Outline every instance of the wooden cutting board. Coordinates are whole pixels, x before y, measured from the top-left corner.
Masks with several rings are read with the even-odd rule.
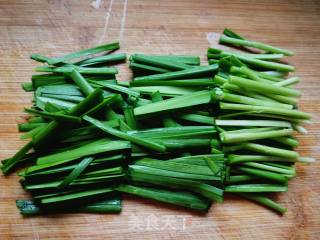
[[[299,104],[302,110],[312,113],[314,122],[306,127],[310,134],[297,137],[301,140],[301,145],[298,149],[301,155],[319,158],[320,114],[320,81],[319,76],[320,62],[320,1],[219,1],[205,0],[187,1],[172,0],[162,1],[106,0],[96,1],[92,6],[90,0],[50,0],[46,1],[36,0],[1,0],[0,8],[0,158],[12,156],[22,144],[15,125],[24,120],[23,107],[30,106],[31,94],[21,91],[20,84],[29,80],[36,63],[29,59],[30,53],[39,53],[50,56],[55,56],[101,43],[121,40],[121,52],[132,53],[137,52],[167,54],[190,54],[201,55],[204,62],[206,49],[210,45],[217,45],[218,34],[226,27],[236,30],[248,37],[293,50],[297,53],[288,60],[297,67],[296,75],[300,77],[302,82],[297,87],[304,93]],[[208,213],[203,215],[179,208],[131,197],[125,197],[122,213],[118,215],[78,214],[52,215],[24,219],[19,214],[15,206],[15,199],[28,197],[22,190],[15,175],[4,177],[0,174],[0,239],[141,239],[320,239],[320,179],[319,162],[311,165],[297,165],[298,177],[290,182],[289,192],[274,197],[289,210],[284,216],[280,216],[271,211],[242,199],[227,197],[223,205],[214,204]],[[131,79],[127,66],[121,66],[119,79],[124,80]]]

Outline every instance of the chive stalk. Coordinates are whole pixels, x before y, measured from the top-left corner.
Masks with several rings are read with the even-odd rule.
[[[26,144],[12,157],[7,160],[1,167],[1,169],[4,174],[8,174],[15,166],[26,154],[29,151],[33,148],[33,142],[31,141]]]
[[[304,119],[309,120],[311,116],[307,113],[296,110],[285,109],[276,107],[259,106],[240,104],[232,104],[228,103],[220,102],[220,108],[226,110],[231,110],[250,111],[256,111],[260,113],[268,113],[277,115],[281,115],[288,116],[299,119]]]
[[[149,76],[138,77],[134,78],[134,81],[147,80],[167,80],[174,79],[191,78],[198,77],[204,75],[210,75],[214,73],[218,68],[218,65],[212,65],[208,66],[200,66],[178,71],[166,73],[158,74],[151,75]]]
[[[211,99],[211,92],[209,91],[203,90],[205,91],[201,91],[177,97],[162,101],[163,102],[157,102],[143,106],[138,107],[134,109],[134,113],[136,117],[148,116],[174,110],[177,109],[185,108],[203,104],[209,103]]]
[[[300,92],[296,90],[284,87],[278,85],[276,86],[272,85],[262,82],[257,82],[247,79],[235,76],[230,76],[229,81],[231,84],[235,84],[241,87],[251,89],[254,91],[276,94],[282,95],[285,96],[298,97],[300,96]]]
[[[88,55],[90,55],[105,51],[109,51],[118,49],[120,47],[118,42],[114,42],[114,43],[107,44],[98,46],[96,47],[83,50],[65,55],[61,57],[57,57],[49,60],[46,62],[51,65],[54,65],[61,62],[77,58],[82,57]]]
[[[294,71],[295,69],[293,66],[280,63],[276,62],[272,62],[259,59],[251,55],[249,56],[242,54],[238,54],[232,53],[229,55],[232,55],[236,57],[245,62],[255,66],[262,67],[267,69],[271,69],[279,71],[290,72]],[[208,51],[208,58],[212,58],[211,52],[213,52],[214,54],[215,51],[209,48]]]
[[[234,45],[239,46],[251,47],[263,50],[267,52],[285,54],[283,55],[290,56],[294,55],[295,54],[291,51],[275,47],[274,47],[270,45],[259,42],[242,39],[234,38],[225,35],[221,35],[219,41],[221,43],[225,43]]]
[[[225,191],[228,192],[233,192],[238,193],[238,192],[242,193],[243,192],[247,193],[258,192],[285,192],[289,189],[287,188],[289,187],[280,185],[274,184],[243,184],[239,185],[230,185],[225,188]]]
[[[237,195],[239,195],[243,197],[266,206],[267,207],[276,211],[280,213],[280,214],[284,214],[287,210],[287,209],[272,200],[271,199],[259,194],[241,193],[237,193]]]
[[[70,115],[63,114],[63,112],[52,113],[48,112],[38,111],[39,110],[24,108],[25,112],[46,118],[55,120],[64,122],[77,123],[81,123],[81,118],[73,116],[68,116]]]
[[[258,162],[256,161],[263,162],[267,162],[271,161],[276,162],[294,162],[297,160],[293,159],[283,158],[274,156],[262,155],[241,155],[229,154],[228,157],[228,163],[231,164],[236,164],[246,162]]]
[[[155,151],[164,152],[166,151],[166,147],[160,144],[156,143],[152,141],[145,140],[145,139],[134,136],[128,134],[109,127],[110,126],[108,126],[97,120],[88,116],[84,116],[83,119],[89,122],[100,129],[110,134],[115,136],[129,141],[144,147]]]
[[[170,72],[170,70],[163,68],[152,66],[147,65],[134,62],[131,61],[129,67],[135,72],[140,71],[156,73],[165,73]]]
[[[290,122],[285,121],[273,120],[251,120],[253,119],[245,120],[226,120],[216,119],[215,122],[216,125],[221,126],[246,126],[251,127],[249,126],[266,127],[283,127],[290,128],[291,126]]]
[[[220,133],[220,138],[223,144],[224,143],[228,143],[243,142],[255,140],[270,138],[274,138],[279,137],[291,135],[293,134],[293,130],[291,129],[281,129],[283,130],[278,130],[259,132],[255,132],[249,133],[251,132],[243,133],[229,133],[228,131]]]
[[[120,54],[113,54],[101,56],[91,58],[87,59],[74,63],[75,65],[82,66],[82,67],[94,65],[98,64],[105,63],[115,62],[122,61],[126,60],[126,54],[122,53]]]
[[[191,66],[177,61],[165,59],[157,58],[152,57],[154,56],[148,56],[140,54],[135,54],[131,56],[131,59],[136,62],[138,62],[149,65],[154,65],[159,67],[171,69],[176,70],[182,70],[190,68]]]
[[[185,207],[202,211],[207,211],[209,206],[208,202],[193,194],[186,192],[175,192],[156,188],[136,186],[130,185],[120,185],[115,189],[118,191],[127,193],[154,200],[162,202],[169,203]]]
[[[75,69],[69,75],[72,79],[79,87],[86,96],[87,96],[95,90],[91,87],[91,86],[81,74]]]
[[[65,188],[67,186],[81,174],[85,169],[94,159],[94,157],[87,157],[83,159],[71,172],[58,186],[58,188]]]
[[[288,182],[288,178],[285,176],[281,174],[264,170],[248,167],[240,166],[236,169],[239,170],[241,170],[240,171],[248,174],[257,176],[263,178],[268,179],[272,181],[275,181],[280,183],[285,184]]]
[[[57,67],[53,67],[41,66],[36,68],[35,70],[38,72],[43,72],[62,73],[67,73],[65,74],[71,73],[74,69],[78,71],[79,73],[84,74],[104,75],[114,75],[118,73],[117,69],[116,68],[108,67],[95,68],[91,67],[82,67],[71,65],[65,65],[67,66]]]

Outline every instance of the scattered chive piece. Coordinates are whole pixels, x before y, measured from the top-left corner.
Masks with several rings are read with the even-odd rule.
[[[278,212],[281,214],[283,214],[288,210],[282,206],[281,205],[266,197],[262,195],[246,193],[237,193],[237,195],[239,195],[250,200],[257,202]]]
[[[258,169],[254,168],[239,166],[240,167],[236,168],[242,172],[247,173],[247,174],[257,176],[263,178],[269,179],[273,181],[279,182],[280,183],[285,184],[288,182],[288,178],[285,176],[284,175],[272,172]]]
[[[287,56],[291,56],[295,54],[291,51],[274,47],[270,45],[258,42],[243,39],[239,39],[239,37],[235,38],[224,35],[221,35],[220,40],[219,38],[220,43],[226,43],[235,45],[240,46],[252,47],[263,50],[267,52],[276,53],[281,53]]]
[[[271,184],[242,184],[240,185],[231,185],[226,187],[225,190],[227,192],[251,192],[284,192],[288,190],[288,187],[286,186]]]
[[[81,57],[88,55],[90,55],[105,51],[109,51],[118,49],[120,47],[118,42],[114,42],[114,43],[107,44],[98,46],[96,47],[83,50],[65,55],[64,56],[51,59],[50,59],[46,62],[51,65],[54,65],[61,62]]]
[[[293,72],[295,69],[293,66],[280,63],[276,62],[267,61],[256,58],[255,57],[251,55],[247,56],[248,55],[231,53],[229,54],[232,55],[249,64],[256,66],[279,71],[289,72]],[[208,58],[213,58],[212,53],[215,53],[215,50],[211,48],[209,48],[208,51]],[[260,54],[255,54],[258,55]]]
[[[12,157],[7,160],[1,167],[1,169],[4,174],[8,174],[11,169],[14,168],[18,161],[23,158],[26,154],[27,152],[31,150],[33,146],[33,142],[31,141],[26,144]]]

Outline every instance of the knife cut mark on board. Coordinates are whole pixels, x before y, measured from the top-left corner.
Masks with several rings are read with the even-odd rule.
[[[125,29],[125,25],[127,10],[127,2],[129,1],[125,0],[124,1],[123,11],[122,15],[120,28],[119,35],[119,41],[121,44],[123,37],[123,36]]]
[[[107,35],[107,30],[109,22],[110,16],[111,16],[113,1],[115,0],[111,0],[109,4],[109,7],[106,14],[105,18],[105,22],[103,30],[103,33],[98,43],[101,44],[104,40]]]
[[[91,6],[96,9],[99,9],[101,5],[101,0],[95,0],[91,2]]]

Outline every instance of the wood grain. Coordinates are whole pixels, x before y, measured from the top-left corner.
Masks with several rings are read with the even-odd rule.
[[[197,54],[205,60],[205,52],[209,44],[207,37],[214,46],[216,37],[225,27],[233,28],[246,36],[295,51],[296,55],[288,60],[298,68],[296,73],[303,81],[297,86],[303,93],[300,104],[302,110],[310,112],[313,116],[313,124],[308,126],[309,135],[299,136],[302,145],[298,148],[300,154],[320,158],[319,138],[320,134],[320,87],[319,83],[320,35],[320,1],[227,1],[199,0],[195,1],[169,0],[164,1],[150,0],[102,0],[99,9],[92,8],[90,0],[51,0],[46,1],[36,0],[7,1],[1,0],[0,6],[0,158],[10,157],[22,145],[15,124],[23,120],[22,108],[30,105],[31,95],[20,90],[20,83],[28,81],[36,64],[28,58],[31,53],[38,53],[53,56],[105,42],[121,39],[122,51],[129,53],[139,52],[152,53]],[[298,177],[290,182],[289,192],[275,196],[289,211],[282,217],[259,206],[240,199],[228,197],[222,205],[214,204],[208,214],[202,215],[179,208],[131,197],[125,197],[123,212],[119,215],[73,214],[43,216],[25,219],[20,216],[15,206],[15,199],[27,196],[20,187],[17,176],[0,177],[0,239],[167,239],[319,239],[320,229],[320,179],[319,162],[312,165],[298,165]],[[121,66],[119,79],[124,80],[131,78],[127,66]],[[153,219],[153,226],[138,227],[133,224]],[[174,219],[168,227],[158,222],[166,222],[168,218]]]

